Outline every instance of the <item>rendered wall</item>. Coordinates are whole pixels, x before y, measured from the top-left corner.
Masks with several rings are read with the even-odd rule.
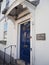
[[[49,65],[49,0],[40,0],[40,2],[36,9],[35,18],[35,26],[36,34],[45,33],[46,35],[46,40],[42,40],[44,41],[40,40],[42,41],[36,40],[35,47],[35,65]]]

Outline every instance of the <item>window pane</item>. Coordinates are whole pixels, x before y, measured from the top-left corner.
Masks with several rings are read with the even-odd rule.
[[[8,25],[6,21],[4,24],[4,31],[7,31],[7,27]]]

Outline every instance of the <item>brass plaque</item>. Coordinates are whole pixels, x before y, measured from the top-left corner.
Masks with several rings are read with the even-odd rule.
[[[46,40],[46,34],[44,33],[40,33],[42,34],[36,34],[36,40]]]

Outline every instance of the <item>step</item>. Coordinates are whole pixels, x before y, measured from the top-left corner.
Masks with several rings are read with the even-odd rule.
[[[23,60],[17,59],[15,63],[18,65],[25,65],[25,62]]]

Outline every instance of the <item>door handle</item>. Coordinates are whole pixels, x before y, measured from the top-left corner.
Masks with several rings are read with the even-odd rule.
[[[30,51],[32,51],[32,48],[30,48]]]

